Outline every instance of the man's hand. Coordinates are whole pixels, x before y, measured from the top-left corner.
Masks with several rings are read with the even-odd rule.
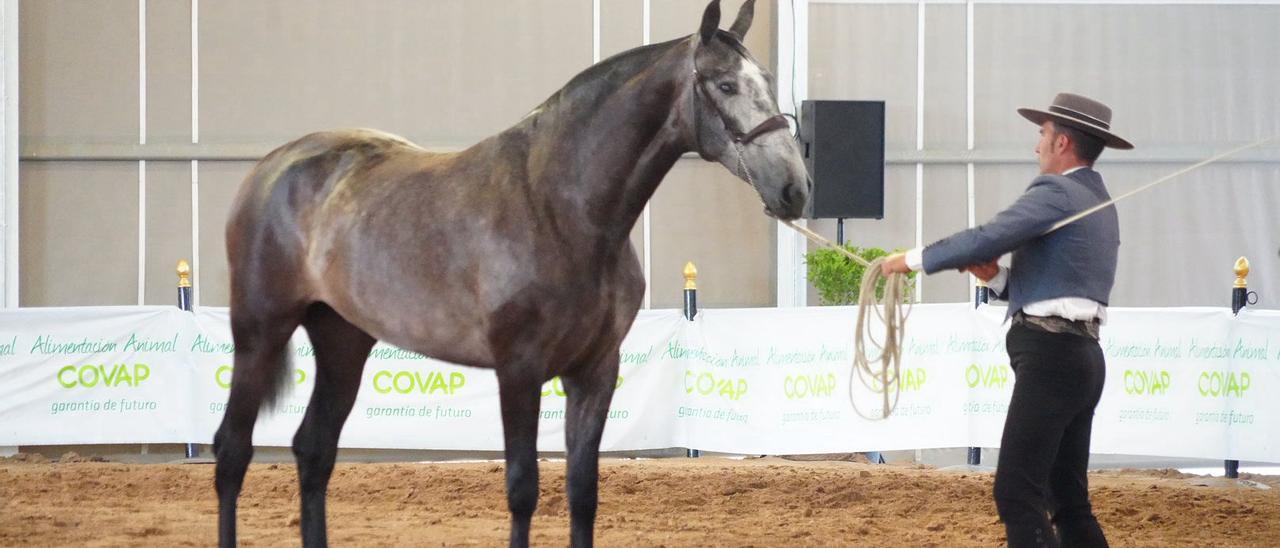
[[[985,263],[970,265],[961,269],[961,272],[967,272],[971,273],[984,282],[988,282],[999,273],[999,266],[995,258],[992,261]]]
[[[911,270],[906,261],[906,253],[896,253],[886,257],[881,266],[882,273],[886,275],[896,273],[909,273]]]

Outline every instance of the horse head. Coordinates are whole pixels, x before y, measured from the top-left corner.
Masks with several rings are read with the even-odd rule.
[[[695,42],[691,79],[692,115],[688,118],[692,127],[685,129],[693,138],[692,148],[706,160],[719,162],[740,178],[752,185],[762,198],[767,215],[786,220],[798,218],[803,213],[810,188],[810,181],[798,146],[788,130],[788,125],[778,109],[773,76],[753,58],[742,42],[753,20],[754,0],[745,1],[730,31],[720,31],[720,1],[713,0],[706,8]]]

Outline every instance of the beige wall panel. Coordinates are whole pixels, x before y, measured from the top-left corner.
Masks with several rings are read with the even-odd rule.
[[[1035,133],[1013,110],[1020,106],[1045,107],[1057,91],[1073,91],[1099,99],[1114,108],[1113,128],[1140,147],[1244,143],[1280,132],[1280,109],[1276,108],[1280,77],[1275,56],[1280,50],[1280,5],[1242,5],[1155,6],[1111,5],[1083,6],[1039,5],[980,5],[975,8],[976,112],[978,142],[986,146],[1024,148],[1031,153]]]
[[[965,45],[966,35],[966,8],[961,5],[929,5],[926,9],[924,103],[924,143],[926,149],[962,150],[967,147],[967,82]]]
[[[651,0],[651,30],[654,43],[661,42],[692,35],[698,31],[703,13],[708,2],[700,0]],[[755,8],[753,24],[744,41],[745,45],[760,64],[767,69],[772,70],[771,48],[773,39],[772,22],[772,1],[758,1]],[[722,15],[719,27],[726,30],[731,26],[742,4],[742,0],[727,0],[722,2]]]
[[[772,72],[776,69],[776,63],[773,57],[773,52],[776,33],[774,31],[774,2],[770,0],[759,0],[756,4],[753,23],[744,43],[755,57],[764,67]],[[733,11],[727,11],[728,14],[722,24],[726,28],[732,25],[732,17],[736,17],[738,6],[733,2],[729,2],[724,5],[733,7]]]
[[[145,305],[177,305],[177,287],[176,265],[180,258],[192,262],[191,170],[189,162],[162,162],[152,161],[147,163],[146,230],[146,252]]]
[[[153,1],[147,2],[147,143],[186,143],[191,141],[191,14],[189,1]]]
[[[199,167],[199,235],[200,271],[199,304],[203,306],[229,306],[229,282],[225,243],[225,229],[231,203],[241,183],[253,166],[253,162],[200,162]]]
[[[1280,224],[1274,209],[1280,202],[1280,165],[1221,164],[1207,167],[1119,204],[1121,251],[1112,303],[1119,306],[1229,306],[1233,264],[1238,256],[1247,255],[1253,265],[1248,287],[1260,295],[1259,306],[1280,309]],[[1103,165],[1099,166],[1113,195],[1119,195],[1181,167],[1168,165]]]
[[[600,4],[601,34],[601,59],[606,59],[612,55],[643,45],[643,0],[601,0]]]
[[[762,202],[755,190],[728,172],[723,166],[693,159],[679,161],[652,199],[653,243],[652,303],[654,308],[682,308],[683,286],[682,270],[687,261],[693,261],[698,269],[699,306],[713,308],[772,306],[776,302],[774,257],[775,253],[775,222],[764,215]]]
[[[809,99],[852,100],[882,100],[886,102],[886,146],[888,150],[914,149],[916,139],[917,71],[916,39],[916,6],[906,5],[811,4],[809,23],[810,34]]]
[[[425,144],[470,144],[513,124],[591,63],[592,25],[590,3],[570,0],[467,0],[351,2],[343,0],[296,2],[240,0],[200,3],[200,69],[202,142],[281,142],[315,130],[338,127],[373,127],[404,135]]]
[[[139,86],[137,0],[103,0],[90,2],[73,0],[27,0],[20,3],[20,132],[22,140],[44,142],[128,142],[136,143],[138,138]]]
[[[967,193],[966,170],[964,166],[940,166],[926,166],[924,173],[924,191],[923,240],[925,245],[967,228]],[[923,302],[933,303],[968,302],[972,300],[968,275],[954,272],[946,272],[928,276],[922,281]]]
[[[914,166],[887,165],[885,172],[885,219],[848,219],[844,221],[845,242],[861,247],[880,247],[888,250],[909,248],[915,246],[916,191]],[[832,241],[836,241],[837,223],[834,219],[809,220],[810,228]],[[819,304],[816,291],[810,285],[808,302],[813,305]],[[808,242],[809,251],[816,249],[816,244]]]
[[[20,306],[137,305],[138,167],[136,162],[22,162],[20,168]]]

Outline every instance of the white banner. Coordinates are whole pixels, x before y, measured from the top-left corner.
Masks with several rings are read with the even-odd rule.
[[[365,364],[357,400],[339,441],[342,447],[479,450],[503,450],[503,438],[496,378],[493,371],[452,365],[379,342]],[[623,345],[620,377],[602,442],[602,450],[625,450],[673,447],[663,414],[655,412],[650,394],[659,392],[670,380],[660,369],[651,367],[656,353],[676,332],[684,321],[676,310],[640,315]],[[233,350],[227,309],[206,309],[196,314],[198,329],[190,347],[197,373],[195,392],[200,412],[195,431],[208,433],[208,441],[220,422],[229,395]],[[293,337],[291,353],[294,384],[273,409],[262,412],[255,430],[255,445],[288,446],[305,413],[314,384],[314,351],[302,328]],[[563,451],[565,396],[558,377],[543,385],[539,445],[542,450]]]
[[[193,420],[191,359],[184,344],[196,324],[191,316],[174,307],[90,307],[84,308],[42,308],[0,312],[0,445],[37,445],[119,443],[159,443],[185,441],[197,435]]]
[[[915,306],[904,334],[901,388],[893,415],[881,420],[881,400],[852,375],[853,307],[704,310],[690,323],[673,310],[641,312],[621,349],[621,372],[601,448],[608,451],[682,447],[750,454],[787,454],[998,445],[1014,379],[1004,347],[1004,308],[950,304]],[[205,309],[194,315],[167,306],[0,310],[0,445],[210,442],[226,406],[234,355],[226,309]],[[1246,310],[1237,317],[1220,308],[1112,309],[1101,343],[1107,359],[1107,385],[1093,423],[1093,452],[1280,462],[1280,312]],[[345,447],[476,450],[501,450],[503,442],[495,376],[492,371],[456,366],[379,343],[364,367],[359,396],[339,442]],[[304,330],[297,331],[292,344],[292,387],[274,409],[260,414],[254,444],[288,446],[306,410],[316,375],[313,352]],[[565,397],[558,378],[543,385],[539,449],[563,450]]]

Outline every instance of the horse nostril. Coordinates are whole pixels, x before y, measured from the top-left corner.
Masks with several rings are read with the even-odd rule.
[[[785,188],[784,195],[784,201],[788,204],[797,204],[805,202],[807,192],[801,185],[795,184],[790,184]]]

